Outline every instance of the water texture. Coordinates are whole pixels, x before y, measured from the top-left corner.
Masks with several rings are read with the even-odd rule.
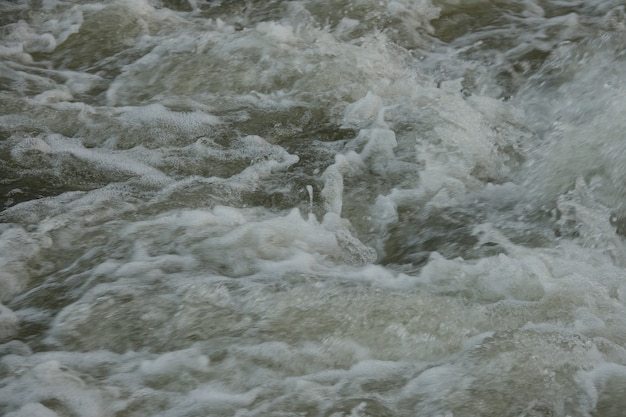
[[[0,0],[0,414],[8,417],[273,416],[347,417],[384,416],[457,417],[624,417],[626,398],[626,6],[618,0],[419,0],[314,0],[292,1],[147,0],[115,1]]]

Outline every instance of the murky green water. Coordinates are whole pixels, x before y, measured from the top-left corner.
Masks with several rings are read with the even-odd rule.
[[[22,1],[0,1],[0,414],[12,417],[95,416],[386,416],[457,417],[622,416],[626,383],[626,283],[624,234],[626,218],[626,118],[626,14],[623,2],[531,0],[522,2],[429,0],[276,1]]]

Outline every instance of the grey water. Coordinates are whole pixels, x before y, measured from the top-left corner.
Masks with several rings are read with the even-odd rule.
[[[0,414],[10,417],[269,416],[568,417],[622,417],[626,403],[626,5],[617,0],[418,0],[240,0],[135,0],[127,1],[1,0],[0,5]]]

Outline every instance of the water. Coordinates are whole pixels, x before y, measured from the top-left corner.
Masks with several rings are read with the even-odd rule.
[[[0,414],[8,416],[226,416],[621,417],[626,409],[626,140],[626,12],[622,1],[376,0],[228,1],[174,0],[90,1],[0,1]]]

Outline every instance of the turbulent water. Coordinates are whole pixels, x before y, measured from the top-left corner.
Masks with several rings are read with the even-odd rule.
[[[74,417],[213,416],[624,417],[626,408],[626,12],[623,0],[238,0],[80,0],[0,0],[0,414],[10,417]]]

